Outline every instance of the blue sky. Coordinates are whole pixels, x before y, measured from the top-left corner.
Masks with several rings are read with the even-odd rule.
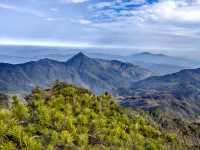
[[[132,51],[137,50],[141,50],[157,51],[165,53],[182,52],[197,52],[200,48],[200,0],[0,0],[0,44],[13,44],[36,45],[52,45],[76,47],[81,47],[126,48]]]

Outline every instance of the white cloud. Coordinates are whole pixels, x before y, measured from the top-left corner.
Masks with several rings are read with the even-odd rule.
[[[154,21],[164,21],[183,22],[187,23],[188,22],[200,22],[200,0],[189,0],[191,1],[185,0],[161,0],[158,2],[153,4],[149,4],[144,1],[146,0],[134,0],[126,2],[122,0],[116,0],[118,1],[104,2],[100,2],[93,6],[92,8],[95,10],[100,10],[100,13],[96,15],[100,15],[105,14],[109,17],[113,17],[117,18],[118,16],[122,16],[126,17],[129,15],[133,16],[138,17],[138,16],[143,18],[146,20],[150,19]],[[132,4],[141,4],[142,6],[137,7],[132,7],[132,9],[129,5]],[[111,11],[109,12],[117,13],[116,14],[112,16],[112,14],[105,12],[107,11]]]
[[[102,41],[107,41],[111,43],[125,45],[134,46],[140,48],[145,46],[147,49],[151,47],[159,49],[173,49],[180,50],[199,49],[200,47],[199,41],[200,37],[200,30],[199,26],[200,22],[200,0],[160,0],[157,2],[150,4],[141,0],[141,6],[131,7],[123,2],[123,0],[117,0],[119,1],[100,2],[90,7],[93,12],[90,18],[91,23],[87,25],[97,29],[103,32],[104,31],[105,36],[103,36]]]
[[[186,0],[181,0],[183,1],[177,0],[179,1],[171,0],[165,0],[167,1],[162,1],[158,3],[151,6],[145,6],[139,10],[137,15],[143,16],[143,17],[148,19],[152,19],[155,21],[171,21],[176,22],[191,23],[200,22],[200,1],[195,1],[188,3],[188,1]]]
[[[62,0],[63,2],[68,3],[83,3],[89,1],[87,0]]]
[[[48,17],[44,19],[47,21],[56,21],[57,19],[56,18]]]
[[[87,25],[93,23],[89,20],[88,20],[83,19],[79,20],[80,24]]]
[[[100,27],[108,28],[109,29],[118,31],[122,31],[126,29],[131,31],[131,28],[145,28],[147,29],[147,31],[154,27],[158,27],[158,33],[164,33],[162,30],[166,31],[168,28],[173,31],[175,35],[184,35],[179,33],[189,33],[191,33],[187,35],[198,34],[200,32],[188,32],[194,30],[194,25],[196,29],[200,21],[200,0],[190,0],[192,1],[184,0],[160,0],[159,2],[152,4],[145,4],[143,0],[137,0],[144,3],[142,6],[135,8],[131,9],[127,9],[115,10],[115,4],[112,2],[104,2],[106,3],[101,2],[95,5],[96,9],[101,10],[96,12],[92,19],[94,25]],[[108,7],[109,9],[104,10],[103,7]],[[111,29],[109,25],[112,25]],[[182,30],[188,30],[185,32]],[[125,4],[122,5],[125,6]]]
[[[58,8],[50,8],[50,11],[55,13],[58,12]]]
[[[41,17],[45,17],[45,14],[42,12],[38,10],[26,8],[18,6],[11,5],[5,4],[0,4],[0,9],[3,9],[12,11],[20,13],[25,13],[36,16]]]
[[[29,40],[19,39],[15,40],[17,39],[0,38],[0,45],[17,45],[32,46],[51,46],[55,47],[53,46],[68,47],[76,47],[74,46],[81,47],[86,47],[88,46],[89,48],[90,44],[86,43],[78,43],[62,42],[53,41],[43,40],[45,41],[41,40]]]

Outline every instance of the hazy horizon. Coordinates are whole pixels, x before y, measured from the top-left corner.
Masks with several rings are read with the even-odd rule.
[[[55,54],[62,55],[71,54],[75,54],[79,52],[88,53],[104,54],[113,55],[126,56],[135,54],[148,52],[152,54],[161,54],[170,56],[175,57],[177,57],[189,59],[193,59],[198,60],[200,53],[193,51],[187,52],[189,51],[182,51],[180,54],[178,51],[174,50],[169,51],[167,50],[159,50],[153,49],[151,50],[146,48],[142,49],[132,48],[121,48],[101,47],[97,47],[93,46],[93,47],[89,46],[91,47],[84,46],[86,47],[80,47],[61,45],[48,45],[27,45],[9,44],[11,45],[5,44],[0,44],[0,55],[17,56],[23,57],[32,56],[38,56]],[[6,50],[6,51],[3,50],[7,49]]]

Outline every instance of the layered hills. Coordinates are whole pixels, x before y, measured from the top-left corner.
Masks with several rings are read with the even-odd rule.
[[[90,58],[82,53],[78,53],[66,62],[61,62],[49,59],[44,59],[37,61],[33,61],[22,64],[15,64],[17,65],[2,63],[0,65],[0,91],[29,91],[38,86],[42,87],[46,87],[50,85],[57,80],[66,82],[70,83],[90,89],[96,93],[100,93],[104,91],[115,89],[121,87],[129,87],[133,83],[140,80],[144,79],[153,75],[151,71],[129,63],[124,63],[119,61],[111,60],[111,61],[100,59]]]
[[[183,70],[177,73],[172,74],[158,77],[151,77],[142,81],[132,84],[131,88],[127,89],[123,89],[123,88],[118,90],[119,95],[122,95],[126,97],[123,102],[124,105],[143,108],[146,109],[161,108],[162,111],[171,112],[171,114],[183,117],[197,119],[200,114],[200,100],[199,102],[200,96],[200,69],[186,69],[188,70]]]

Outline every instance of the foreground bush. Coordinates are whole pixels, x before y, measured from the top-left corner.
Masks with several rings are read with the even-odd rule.
[[[38,88],[37,87],[27,99],[27,104],[23,103],[14,96],[12,107],[8,109],[0,108],[0,149],[5,150],[25,149],[30,150],[36,150],[45,149],[50,150],[59,149],[111,149],[115,150],[119,149],[124,150],[124,149],[149,150],[172,149],[180,149],[175,134],[165,133],[161,132],[158,128],[154,126],[141,115],[133,111],[129,111],[119,107],[109,94],[98,96],[93,95],[90,91],[62,83],[56,83],[53,88],[45,91],[43,91]]]

